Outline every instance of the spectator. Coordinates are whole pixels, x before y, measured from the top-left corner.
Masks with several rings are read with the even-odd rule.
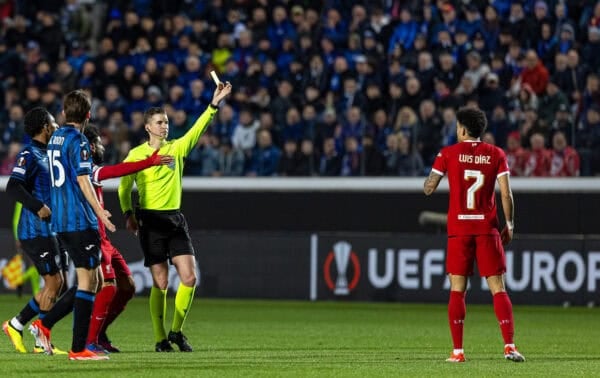
[[[508,135],[506,145],[506,154],[508,166],[510,170],[510,175],[516,177],[525,175],[525,165],[528,160],[529,156],[529,152],[522,147],[521,142],[521,136],[518,131],[513,131]]]
[[[20,105],[16,104],[10,107],[8,121],[0,126],[0,152],[5,152],[12,143],[21,143],[24,139],[25,134],[23,122],[24,111]]]
[[[320,159],[319,163],[319,167],[318,171],[320,176],[339,176],[341,171],[342,158],[338,153],[335,147],[335,140],[331,137],[327,137],[329,138],[324,139],[322,148],[323,152]]]
[[[398,142],[398,167],[397,174],[401,176],[421,176],[424,172],[424,164],[420,155],[413,150],[409,139],[405,135],[401,134],[397,134]]]
[[[359,176],[361,172],[361,155],[359,147],[359,143],[356,136],[348,135],[344,140],[344,144],[345,150],[341,162],[341,167],[340,176]]]
[[[369,127],[369,129],[374,135],[374,140],[376,148],[380,151],[384,151],[386,148],[387,138],[392,132],[392,128],[388,121],[388,116],[384,109],[377,109],[372,118],[372,123]]]
[[[342,114],[352,107],[364,108],[367,101],[363,94],[359,90],[356,80],[353,76],[348,76],[343,79],[343,91],[336,105],[336,111]]]
[[[432,100],[424,100],[421,104],[419,110],[420,122],[420,126],[418,131],[416,148],[426,165],[430,166],[435,158],[441,147],[442,136],[440,132],[442,127],[442,121]]]
[[[492,113],[488,121],[488,130],[493,133],[499,147],[504,147],[507,136],[517,128],[510,122],[510,121],[505,108],[499,105],[494,108]]]
[[[417,70],[416,74],[421,84],[422,90],[426,93],[432,93],[434,86],[434,78],[436,74],[435,69],[433,62],[433,58],[430,52],[426,51],[421,51],[418,56]]]
[[[299,176],[313,176],[317,175],[318,170],[317,169],[318,158],[314,150],[314,142],[310,139],[304,139],[301,143],[300,152],[296,171]]]
[[[442,112],[442,119],[443,123],[441,127],[441,144],[443,147],[451,145],[456,143],[456,113],[453,107],[445,107]]]
[[[395,176],[399,174],[400,153],[399,148],[399,135],[403,134],[389,134],[386,139],[386,147],[383,153],[383,167],[384,175],[389,176]]]
[[[374,140],[372,135],[367,133],[368,134],[363,135],[361,144],[362,149],[361,170],[361,176],[378,176],[382,174],[383,170],[383,157],[381,153],[375,145]]]
[[[414,111],[418,109],[420,104],[424,97],[424,94],[421,87],[421,83],[419,79],[415,77],[412,77],[407,79],[405,87],[405,91],[401,101],[405,106],[410,107]]]
[[[6,155],[0,163],[0,175],[10,175],[13,169],[15,162],[16,157],[19,153],[22,147],[22,144],[18,142],[11,142],[8,146]]]
[[[172,118],[172,122],[169,128],[169,136],[168,134],[169,139],[177,139],[181,137],[187,133],[192,126],[185,111],[180,109],[175,109],[174,115]]]
[[[559,37],[557,44],[557,50],[562,53],[566,53],[574,47],[575,41],[575,32],[573,26],[568,23],[564,23],[561,27]]]
[[[551,152],[545,148],[545,139],[544,135],[538,132],[536,132],[531,135],[530,140],[531,150],[526,161],[524,171],[524,176],[546,177],[550,174],[551,160]]]
[[[37,16],[40,27],[36,36],[36,39],[39,44],[42,53],[49,61],[53,65],[58,61],[61,43],[63,42],[63,35],[56,19],[56,15],[45,11],[40,11]]]
[[[317,113],[314,106],[310,104],[306,104],[303,109],[302,112],[303,135],[302,139],[308,139],[313,141],[317,138],[318,126]]]
[[[413,145],[416,144],[418,133],[419,125],[417,116],[415,112],[410,107],[404,106],[406,107],[401,108],[396,119],[393,132],[396,133],[401,132],[411,140]]]
[[[557,110],[550,126],[552,130],[556,130],[560,131],[564,133],[567,139],[567,143],[570,145],[574,145],[575,139],[575,129],[573,119],[571,112],[566,104],[560,104]]]
[[[588,41],[583,47],[582,51],[582,55],[583,61],[587,62],[590,67],[600,67],[600,25],[598,26],[592,26],[588,28]],[[596,8],[600,9],[600,5],[597,5]]]
[[[184,168],[184,174],[194,176],[212,176],[217,171],[218,163],[218,151],[211,146],[209,134],[204,134],[199,139],[196,145],[192,150],[186,159],[186,162]]]
[[[493,72],[489,72],[486,76],[484,81],[483,86],[480,91],[480,97],[479,101],[480,107],[483,110],[489,115],[497,105],[502,105],[505,101],[504,92],[500,85],[499,76]]]
[[[347,110],[346,115],[346,121],[342,125],[342,129],[341,133],[340,138],[345,141],[349,137],[353,137],[357,142],[361,140],[366,130],[366,127],[359,107],[353,106]]]
[[[217,170],[212,174],[215,176],[223,176],[227,177],[234,176],[242,176],[244,172],[245,159],[243,151],[240,150],[233,147],[229,138],[223,138],[220,143],[218,154],[218,163]]]
[[[531,18],[526,17],[525,11],[523,8],[523,4],[519,2],[511,2],[510,9],[510,14],[508,18],[508,24],[514,36],[518,36],[519,39],[523,41],[525,46],[531,46],[532,43],[535,37],[535,33],[534,26],[532,22]]]
[[[239,122],[233,131],[232,140],[232,144],[234,148],[239,149],[245,152],[247,156],[250,151],[254,149],[256,142],[257,131],[260,126],[259,122],[255,119],[253,113],[248,109],[241,109],[239,116]],[[221,131],[218,136],[222,137],[224,136]]]
[[[273,116],[276,127],[282,127],[285,122],[288,110],[293,106],[292,97],[293,88],[289,80],[282,79],[277,86],[277,92],[278,96],[271,102],[270,106]]]
[[[539,38],[537,43],[537,47],[536,51],[543,64],[548,67],[552,65],[552,58],[556,53],[558,49],[558,40],[553,32],[551,23],[549,20],[545,20],[540,26]]]
[[[585,88],[581,94],[581,113],[585,115],[587,112],[587,110],[595,106],[600,106],[600,77],[596,74],[592,73],[587,76]]]
[[[567,144],[567,140],[565,134],[560,131],[554,133],[552,140],[551,162],[550,171],[550,176],[555,177],[565,177],[563,176],[572,177],[579,176],[580,172],[580,159],[577,151]]]
[[[7,28],[5,36],[6,40],[5,42],[9,48],[18,51],[24,51],[28,41],[32,40],[34,36],[33,35],[31,25],[31,21],[27,19],[24,15],[16,14],[13,19],[13,23],[11,26],[9,22],[4,22]]]
[[[332,40],[336,46],[342,46],[344,41],[347,39],[348,30],[348,26],[346,22],[342,17],[338,9],[332,7],[324,12],[326,12],[322,30],[323,36],[328,38]]]
[[[395,28],[389,42],[388,53],[389,55],[396,47],[396,45],[400,45],[403,50],[412,49],[418,28],[417,23],[412,18],[410,10],[404,6],[400,13],[400,22]]]
[[[584,118],[581,122],[576,139],[581,156],[582,165],[581,170],[584,175],[596,175],[600,173],[600,106],[594,105],[589,107]]]
[[[285,140],[283,145],[283,149],[280,160],[279,159],[278,174],[281,176],[297,176],[298,172],[299,158],[297,148],[297,142],[292,139]]]
[[[568,100],[566,96],[560,89],[556,83],[552,80],[550,80],[546,88],[545,95],[541,99],[539,109],[539,116],[541,120],[544,124],[549,125],[552,123],[556,113],[561,106],[567,106]]]
[[[274,176],[277,172],[281,155],[281,150],[272,144],[271,134],[266,130],[260,130],[257,134],[258,143],[256,148],[252,155],[252,159],[248,175],[251,176]]]
[[[580,58],[579,54],[576,50],[572,49],[567,52],[567,74],[569,75],[573,92],[571,96],[573,100],[577,101],[581,99],[581,93],[585,87],[586,77],[588,74],[588,70],[586,62],[580,62]],[[569,93],[565,91],[565,93]]]
[[[489,131],[486,131],[481,138],[482,141],[489,144],[494,145],[496,145],[496,142],[495,137],[493,133]]]
[[[525,67],[520,75],[522,85],[529,84],[536,95],[541,95],[545,90],[549,77],[548,71],[541,61],[538,58],[537,53],[533,50],[528,50],[525,56]]]
[[[272,48],[276,51],[280,50],[283,43],[284,37],[291,37],[293,38],[296,34],[295,29],[293,25],[287,17],[287,13],[286,9],[282,6],[277,6],[273,8],[272,17],[272,21],[267,30],[268,39],[272,42]]]

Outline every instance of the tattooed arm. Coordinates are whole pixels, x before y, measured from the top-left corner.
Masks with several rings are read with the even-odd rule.
[[[430,195],[436,190],[443,176],[439,174],[432,171],[427,178],[424,183],[424,191],[425,195],[429,196]]]

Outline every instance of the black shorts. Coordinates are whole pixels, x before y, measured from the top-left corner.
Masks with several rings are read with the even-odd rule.
[[[59,249],[60,253],[59,252],[60,262],[60,267],[63,272],[68,272],[69,268],[69,258],[68,253],[64,246],[61,244],[60,240],[57,239],[59,245]]]
[[[61,244],[66,250],[75,267],[77,268],[94,269],[98,267],[101,259],[100,238],[98,232],[95,230],[87,230],[83,231],[59,233],[57,234]]]
[[[167,261],[171,262],[172,257],[182,255],[194,255],[194,250],[189,232],[187,223],[183,214],[179,210],[167,211],[143,210],[139,209],[136,213],[139,227],[139,238],[145,259],[144,264],[147,267]]]
[[[23,249],[29,258],[30,258],[37,269],[40,275],[53,275],[59,272],[61,268],[61,263],[59,245],[56,237],[52,236],[50,237],[39,237],[31,239],[20,240]]]

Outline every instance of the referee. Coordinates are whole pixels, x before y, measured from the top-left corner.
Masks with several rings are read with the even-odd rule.
[[[175,159],[174,164],[152,167],[134,174],[122,177],[118,192],[121,208],[125,215],[127,229],[138,235],[145,260],[143,264],[149,268],[153,278],[153,285],[150,295],[150,311],[156,344],[155,348],[156,352],[173,352],[171,343],[175,343],[182,352],[191,352],[192,348],[181,330],[192,303],[197,279],[194,252],[186,220],[180,211],[184,160],[194,147],[200,137],[212,120],[217,111],[219,102],[231,92],[233,86],[229,82],[218,84],[210,105],[196,121],[191,129],[179,139],[167,140],[169,121],[164,109],[154,107],[147,110],[144,114],[145,128],[149,136],[149,141],[131,150],[124,161],[129,162],[145,159],[158,148],[161,155],[172,155]],[[175,310],[171,329],[167,336],[164,326],[168,280],[168,261],[175,266],[180,279],[175,299]],[[137,186],[139,197],[139,206],[135,212],[132,204],[131,193],[134,182]]]

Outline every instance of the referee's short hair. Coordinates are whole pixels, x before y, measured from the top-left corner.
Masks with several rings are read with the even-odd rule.
[[[144,118],[144,124],[148,124],[153,115],[158,114],[166,114],[166,110],[160,107],[151,107],[145,111],[143,116]]]

